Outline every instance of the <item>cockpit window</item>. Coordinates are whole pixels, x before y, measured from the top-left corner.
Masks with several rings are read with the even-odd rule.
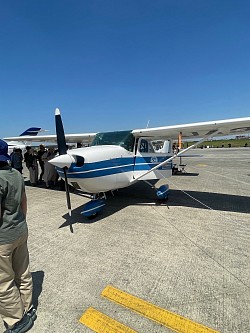
[[[116,132],[115,132],[98,133],[92,143],[91,146],[102,145],[117,145],[121,146],[127,150],[132,152],[133,151],[134,143],[135,140],[133,135],[131,132],[133,131],[118,131]]]

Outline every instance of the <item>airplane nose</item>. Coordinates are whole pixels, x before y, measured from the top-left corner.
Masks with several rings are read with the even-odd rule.
[[[56,157],[50,160],[49,159],[49,163],[53,164],[55,166],[60,168],[64,168],[65,167],[70,168],[71,164],[76,162],[73,156],[68,154],[65,154],[57,156]]]

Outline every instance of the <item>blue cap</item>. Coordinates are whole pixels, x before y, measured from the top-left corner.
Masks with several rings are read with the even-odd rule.
[[[0,161],[2,161],[6,162],[11,159],[9,155],[8,154],[8,144],[4,141],[0,139]]]

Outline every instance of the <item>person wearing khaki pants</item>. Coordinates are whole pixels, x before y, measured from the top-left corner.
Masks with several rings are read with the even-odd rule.
[[[30,330],[36,317],[36,311],[33,307],[32,302],[32,289],[33,287],[32,278],[29,267],[29,254],[27,245],[28,231],[26,220],[27,202],[23,177],[18,171],[10,167],[8,161],[10,160],[7,143],[0,139],[0,314],[7,329],[4,333],[23,333]]]
[[[27,312],[32,306],[32,277],[29,268],[29,255],[27,245],[27,233],[26,233],[12,244],[0,245],[0,296],[0,310],[2,318],[8,326],[12,326],[23,317],[24,312]]]

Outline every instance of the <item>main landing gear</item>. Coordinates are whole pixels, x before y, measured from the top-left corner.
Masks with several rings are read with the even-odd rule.
[[[166,201],[168,199],[169,191],[169,185],[167,184],[163,184],[165,185],[161,185],[157,190],[156,194],[158,198],[158,199]]]
[[[156,190],[156,195],[158,199],[159,203],[164,203],[168,200],[169,192],[169,186],[168,184],[164,184],[159,187],[157,187],[148,181],[143,181],[146,183],[152,188]]]

